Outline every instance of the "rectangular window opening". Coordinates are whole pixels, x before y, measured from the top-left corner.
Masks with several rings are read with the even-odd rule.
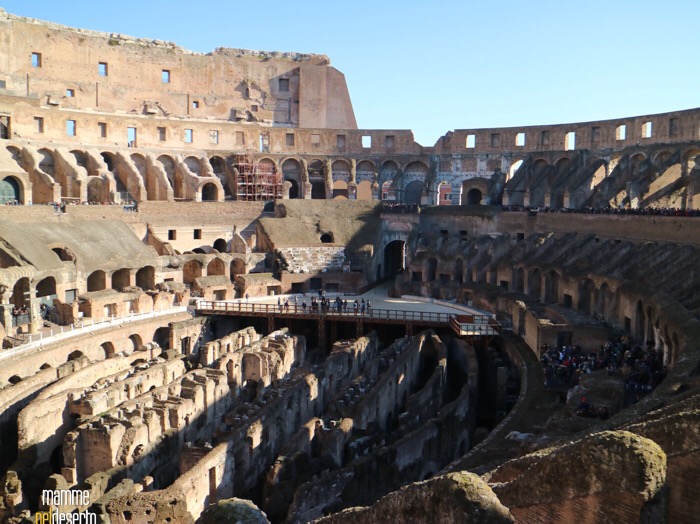
[[[107,137],[107,123],[102,122],[98,122],[98,127],[99,135],[102,139]]]
[[[261,153],[269,153],[270,149],[270,135],[266,133],[261,133],[260,136],[260,149],[259,149]]]
[[[32,67],[37,68],[43,67],[42,66],[42,57],[41,53],[36,52],[32,52],[31,57],[31,59]]]
[[[289,90],[289,79],[281,78],[279,80],[279,91],[282,92],[288,92]]]
[[[66,97],[67,97],[71,98],[75,96],[75,90],[73,89],[67,89],[66,92]]]
[[[6,80],[2,79],[1,81],[0,79],[0,89],[6,89]]]
[[[591,142],[598,142],[600,139],[600,127],[598,126],[593,126],[591,129]]]
[[[541,130],[540,141],[540,145],[545,146],[551,145],[550,144],[550,131],[548,130],[543,130],[542,132]]]
[[[576,137],[576,133],[573,131],[566,133],[565,138],[565,150],[568,151],[575,150],[576,144],[575,145]]]
[[[192,143],[193,141],[193,130],[191,129],[185,129],[184,140],[185,143]]]
[[[171,79],[171,74],[169,70],[162,70],[161,76],[162,82],[163,83],[170,83]]]
[[[621,140],[625,140],[626,138],[626,125],[623,124],[616,127],[616,133],[615,131],[616,140],[620,141]]]
[[[361,139],[363,148],[371,148],[372,144],[372,139],[371,135],[363,135]]]
[[[344,135],[337,135],[336,138],[336,147],[339,149],[344,149],[346,146],[346,136]]]
[[[219,145],[219,131],[217,130],[210,130],[209,135],[210,139],[210,143]]]
[[[76,136],[77,129],[76,128],[76,121],[74,120],[67,120],[66,123],[66,132],[67,136]]]
[[[195,101],[197,100],[193,101],[192,102],[192,108],[194,109],[198,109],[200,105],[199,101]]]
[[[295,137],[294,133],[286,133],[286,146],[291,147],[295,145]]]
[[[386,149],[392,149],[394,148],[395,140],[395,136],[393,135],[388,135],[386,136],[385,137],[385,145]]]
[[[515,144],[517,147],[521,147],[525,146],[525,134],[524,132],[520,132],[516,134],[515,140]]]
[[[164,127],[158,127],[157,129],[158,133],[158,137],[160,142],[166,141],[166,128]]]
[[[319,146],[320,144],[320,134],[311,134],[310,138],[311,140],[311,145],[314,146]]]
[[[200,229],[194,229],[193,239],[201,239],[202,237],[202,230]]]
[[[491,147],[500,147],[501,142],[500,137],[500,133],[491,133],[491,139],[490,137]]]
[[[235,137],[236,145],[245,145],[245,136],[243,131],[238,131],[236,132],[235,133]]]
[[[137,128],[135,127],[128,127],[127,130],[127,137],[128,147],[136,147],[137,143]]]
[[[98,65],[98,75],[104,77],[108,76],[108,64],[105,62],[99,62]]]
[[[168,230],[168,240],[176,240],[177,238],[177,234],[176,230],[171,230]]]
[[[672,137],[677,137],[679,134],[679,119],[676,117],[674,117],[669,119],[669,136]]]
[[[35,124],[35,128],[37,133],[44,133],[44,118],[42,117],[34,117]]]
[[[466,142],[465,147],[469,149],[475,148],[476,144],[476,138],[475,134],[468,134],[466,137]]]
[[[652,136],[652,121],[647,121],[649,122],[645,122],[642,126],[642,138],[651,138]]]
[[[254,104],[252,105],[251,106],[251,112],[257,112],[258,110],[258,105]]]

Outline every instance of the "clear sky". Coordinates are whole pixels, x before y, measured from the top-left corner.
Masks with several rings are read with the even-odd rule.
[[[0,6],[10,13],[47,20],[75,27],[171,41],[193,51],[208,52],[218,47],[323,53],[329,56],[333,65],[345,74],[359,127],[370,129],[412,129],[418,142],[429,146],[450,129],[549,124],[632,116],[700,107],[700,44],[696,26],[700,17],[700,0],[519,0],[357,0],[293,1],[179,0],[67,0],[0,0]]]

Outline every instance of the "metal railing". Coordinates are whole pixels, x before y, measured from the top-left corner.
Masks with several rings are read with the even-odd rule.
[[[420,322],[448,324],[453,315],[449,313],[443,313],[423,311],[414,311],[366,308],[363,313],[361,309],[355,310],[352,305],[338,310],[334,302],[331,307],[325,308],[308,306],[304,308],[300,305],[290,304],[288,308],[274,304],[261,304],[241,302],[211,301],[199,300],[196,307],[196,311],[225,314],[274,315],[281,317],[312,316],[331,318],[339,318],[409,322]]]

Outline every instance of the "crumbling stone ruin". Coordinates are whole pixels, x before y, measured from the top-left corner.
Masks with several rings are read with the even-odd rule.
[[[0,286],[0,520],[9,523],[34,522],[47,512],[82,514],[103,523],[312,522],[569,522],[584,517],[591,522],[692,522],[698,513],[700,306],[698,182],[700,178],[700,109],[576,124],[449,131],[431,148],[416,143],[410,130],[358,130],[344,77],[325,56],[219,48],[208,54],[192,53],[172,43],[83,30],[0,12],[0,60]]]

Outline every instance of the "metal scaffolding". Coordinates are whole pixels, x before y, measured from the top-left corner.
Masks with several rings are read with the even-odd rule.
[[[272,200],[281,199],[283,184],[282,174],[277,172],[274,163],[267,161],[253,163],[250,158],[244,155],[236,155],[234,158],[234,166],[238,173],[236,182],[237,200],[249,201]]]

